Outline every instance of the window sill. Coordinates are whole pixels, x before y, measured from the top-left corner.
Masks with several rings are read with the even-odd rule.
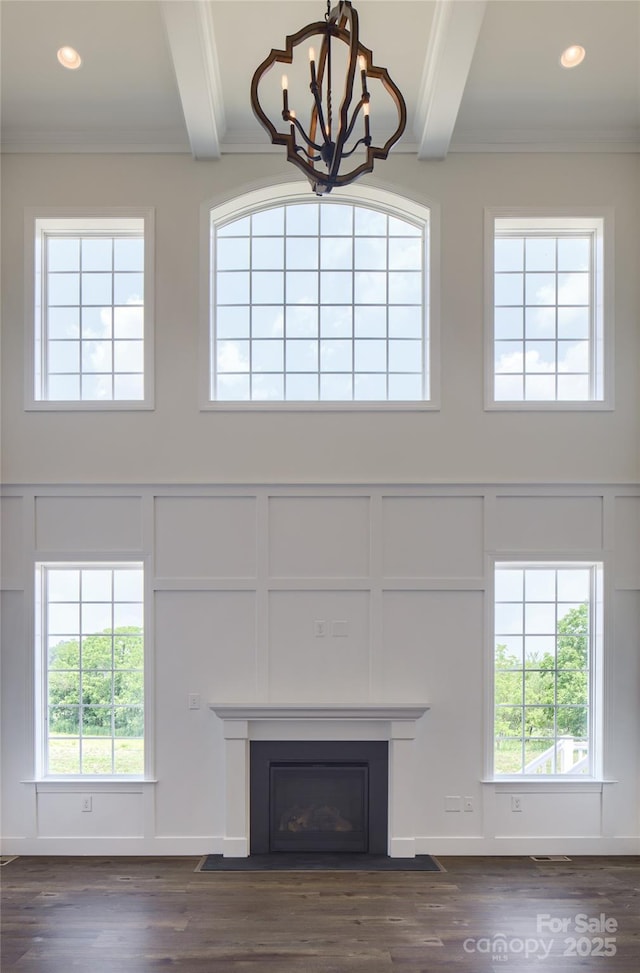
[[[34,785],[38,791],[55,791],[61,788],[73,792],[79,792],[89,789],[99,788],[124,790],[129,789],[137,791],[143,786],[158,784],[158,779],[128,776],[98,777],[70,777],[53,777],[25,779],[20,783]]]
[[[542,776],[538,777],[512,777],[486,778],[481,780],[482,785],[492,785],[498,793],[507,792],[511,793],[516,790],[520,793],[535,793],[548,787],[560,790],[565,789],[569,792],[601,793],[604,785],[618,783],[618,780],[588,777],[581,779],[573,778],[566,776]]]
[[[430,401],[321,401],[307,401],[211,401],[201,405],[201,411],[298,412],[410,412],[439,411],[440,407],[438,403]]]
[[[506,401],[493,401],[485,403],[485,411],[544,412],[591,412],[614,411],[614,405],[607,401],[594,400],[574,401]]]
[[[154,406],[151,401],[118,400],[101,401],[83,400],[63,401],[53,400],[38,400],[25,403],[25,411],[30,412],[121,412],[154,411]]]

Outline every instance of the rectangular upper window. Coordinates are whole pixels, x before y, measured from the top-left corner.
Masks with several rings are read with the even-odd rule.
[[[593,776],[596,767],[598,711],[596,703],[601,693],[601,636],[602,572],[599,563],[496,563],[495,578],[494,642],[493,670],[494,674],[493,765],[494,776]]]
[[[33,398],[30,407],[41,408],[54,403],[56,408],[142,408],[151,406],[152,243],[148,215],[144,216],[114,217],[37,217],[34,222],[34,299]]]
[[[577,408],[597,404],[605,408],[609,383],[606,367],[612,323],[609,314],[605,314],[604,218],[498,216],[490,214],[487,244],[491,265],[487,270],[487,289],[491,296],[487,303],[488,331],[491,337],[488,404],[494,407]]]
[[[143,567],[141,563],[97,564],[50,563],[38,566],[36,600],[37,609],[36,628],[42,702],[39,715],[42,746],[41,770],[43,776],[142,776],[144,772],[144,648]]]
[[[254,404],[263,406],[315,403],[320,406],[428,403],[433,402],[430,362],[431,339],[428,321],[428,253],[429,211],[416,205],[414,211],[394,209],[372,198],[367,205],[351,201],[280,199],[273,206],[240,207],[236,217],[229,206],[211,213],[211,292],[209,401],[226,405]]]

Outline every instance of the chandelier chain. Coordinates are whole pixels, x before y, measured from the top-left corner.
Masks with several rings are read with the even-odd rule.
[[[331,34],[329,31],[327,34],[327,116],[328,134],[329,140],[331,140],[332,134],[332,70],[331,47]]]

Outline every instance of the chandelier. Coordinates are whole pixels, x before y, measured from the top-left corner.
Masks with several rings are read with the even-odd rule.
[[[372,51],[359,42],[358,13],[349,1],[341,0],[332,10],[328,0],[325,20],[308,25],[286,39],[285,50],[273,49],[255,71],[251,85],[251,102],[254,113],[269,134],[272,143],[286,146],[287,159],[304,172],[317,195],[327,194],[335,187],[345,186],[372,170],[376,159],[384,159],[403,133],[406,123],[406,106],[401,92],[391,79],[386,68],[374,66]],[[288,76],[284,74],[281,79],[283,132],[271,122],[260,102],[258,89],[264,77],[274,64],[293,65],[295,48],[312,38],[321,37],[318,58],[313,47],[308,50],[309,89],[311,94],[309,120],[306,129],[301,119],[300,99],[304,89],[290,93]],[[370,79],[380,83],[393,102],[398,118],[396,129],[382,146],[375,145],[371,133],[371,110]],[[359,154],[353,162],[342,165],[359,150]],[[353,94],[357,75],[359,89]],[[339,70],[344,72],[340,83]]]

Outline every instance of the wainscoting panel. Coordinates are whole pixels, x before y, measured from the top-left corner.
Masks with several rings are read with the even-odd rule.
[[[496,793],[495,818],[496,837],[533,835],[551,838],[566,836],[594,837],[601,834],[601,795],[597,793],[572,793],[568,789],[563,792],[561,785],[554,793],[547,788],[538,793],[520,792],[515,782],[512,793]],[[516,813],[512,812],[512,795],[520,795],[522,811]]]
[[[83,552],[140,551],[142,547],[142,530],[141,501],[139,496],[61,496],[37,496],[35,502],[35,533],[37,549],[49,552]]]
[[[397,701],[410,702],[421,699],[446,701],[449,694],[448,674],[456,671],[456,693],[473,692],[474,681],[481,676],[482,642],[482,596],[481,592],[385,591],[382,595],[382,639],[380,661],[375,670],[375,691],[379,698],[386,696]],[[443,712],[437,706],[430,712],[429,719],[439,719]],[[459,654],[462,668],[456,669],[453,661]]]
[[[186,497],[157,497],[155,501],[155,568],[157,577],[190,578],[253,578],[256,573],[256,497],[220,496],[190,496]]]
[[[603,504],[601,496],[537,496],[501,496],[497,501],[495,532],[495,550],[554,551],[593,551],[601,548],[603,539]]]
[[[269,598],[269,698],[273,700],[299,703],[326,702],[349,702],[367,699],[369,690],[369,593],[364,591],[323,590],[319,591],[271,591]]]
[[[254,698],[256,671],[256,599],[254,591],[162,591],[155,594],[155,643],[158,662],[161,666],[162,684],[174,696],[180,709],[186,708],[188,693],[199,692],[203,707],[208,700],[234,701]]]
[[[369,572],[370,525],[369,520],[369,497],[313,496],[271,497],[269,501],[269,571],[272,578],[349,578],[366,576]]]
[[[24,502],[22,497],[3,497],[0,501],[0,582],[3,589],[22,585],[24,574],[24,560],[23,511]]]
[[[400,577],[453,578],[480,577],[483,573],[483,497],[399,497],[385,496],[382,501],[382,527],[383,573],[386,578]]]
[[[615,541],[616,563],[616,583],[640,585],[640,497],[617,497],[615,501]]]
[[[29,650],[31,643],[25,623],[25,604],[28,600],[23,591],[3,591],[0,598],[2,653],[0,676],[2,727],[0,738],[0,757],[4,784],[1,790],[3,836],[33,834],[36,815],[33,791],[22,784],[23,780],[33,777],[35,753],[33,730],[33,705],[34,659]]]
[[[91,794],[91,813],[82,812],[83,795],[74,791],[66,792],[61,784],[60,791],[37,792],[39,835],[43,838],[123,837],[128,838],[142,838],[144,834],[144,805],[142,792],[132,793],[128,791],[103,793],[95,792]]]

